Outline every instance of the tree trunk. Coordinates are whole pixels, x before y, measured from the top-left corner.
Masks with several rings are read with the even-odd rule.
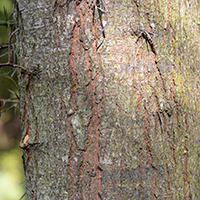
[[[200,18],[198,13],[200,5],[194,0],[190,1],[116,0],[76,0],[31,0],[17,0],[15,4],[17,25],[20,30],[17,37],[17,47],[19,64],[27,69],[19,74],[20,98],[20,109],[22,124],[22,140],[20,145],[23,150],[23,156],[26,178],[26,188],[28,199],[89,199],[93,200],[130,199],[200,199],[199,184],[200,129],[199,98],[200,93],[199,86],[199,40],[198,36]]]

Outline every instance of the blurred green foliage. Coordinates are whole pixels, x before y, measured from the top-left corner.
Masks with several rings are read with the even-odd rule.
[[[19,199],[24,194],[25,190],[25,183],[19,184],[25,180],[23,169],[22,156],[21,148],[20,150],[19,146],[19,141],[21,136],[20,125],[19,113],[18,108],[15,113],[13,108],[6,112],[1,114],[0,119],[0,200],[14,200]],[[17,79],[16,73],[11,79],[11,74],[13,74],[14,69],[11,67],[2,67],[0,70],[0,99],[5,99],[16,98],[14,92],[18,94]],[[4,22],[11,13],[13,8],[13,4],[12,0],[0,0],[0,22]],[[5,46],[8,42],[9,38],[9,34],[14,30],[14,25],[13,27],[0,25],[0,46]],[[5,48],[0,50],[0,63],[4,63],[8,62],[8,56],[7,51],[9,49]],[[13,103],[6,103],[2,110],[4,111],[13,105]],[[12,20],[12,14],[11,17],[7,20]],[[3,104],[1,101],[1,108]],[[25,197],[23,200],[27,199]]]
[[[0,20],[3,21],[5,20],[5,9],[8,15],[9,14],[12,12],[13,5],[12,0],[1,0],[0,3]],[[8,35],[6,34],[7,32],[7,27],[1,26],[0,27],[0,44],[5,43],[5,39],[7,42],[8,38]]]
[[[0,154],[0,199],[3,200],[15,200],[20,199],[24,192],[25,185],[23,171],[21,155],[21,151],[17,149],[13,149],[8,151],[2,152]]]

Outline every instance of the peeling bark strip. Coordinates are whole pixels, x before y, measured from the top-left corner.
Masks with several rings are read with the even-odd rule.
[[[17,40],[18,55],[19,65],[28,71],[33,71],[37,65],[41,72],[38,76],[27,74],[19,74],[20,100],[20,108],[23,134],[21,145],[23,149],[23,156],[26,178],[27,195],[28,199],[81,199],[85,200],[140,199],[200,199],[199,186],[199,166],[200,144],[199,136],[200,122],[199,110],[200,98],[198,69],[199,55],[198,27],[192,19],[199,19],[195,13],[198,6],[194,0],[190,1],[191,6],[183,1],[135,0],[120,1],[110,0],[65,0],[39,1],[17,0],[16,22],[19,29]]]
[[[88,4],[85,0],[76,4],[76,10],[80,18],[80,21],[76,23],[74,30],[73,29],[72,49],[70,57],[70,67],[72,76],[72,80],[74,80],[74,86],[72,100],[74,111],[74,113],[71,119],[73,138],[75,141],[77,150],[82,151],[82,162],[79,171],[80,174],[78,179],[80,187],[80,196],[84,199],[100,199],[98,194],[101,187],[101,173],[98,169],[99,138],[99,128],[101,112],[101,106],[103,98],[97,101],[99,93],[95,90],[98,83],[98,73],[100,65],[99,61],[92,60],[91,57],[95,58],[97,42],[95,23],[97,19],[94,12],[94,4]],[[71,186],[71,194],[70,198],[73,199],[76,194],[72,188],[76,187],[77,184],[73,180]],[[73,171],[73,165],[71,161],[71,180],[74,176]],[[71,149],[71,156],[74,150]],[[94,66],[97,70],[93,71]],[[90,65],[92,61],[94,65]]]

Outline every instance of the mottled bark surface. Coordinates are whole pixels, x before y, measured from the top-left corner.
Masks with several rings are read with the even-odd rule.
[[[17,46],[20,64],[28,70],[19,74],[21,116],[23,133],[20,145],[23,149],[28,199],[134,199],[200,199],[199,184],[199,161],[200,149],[199,126],[200,122],[199,109],[199,47],[198,28],[200,20],[198,12],[199,4],[195,1],[188,2],[180,1],[150,1],[118,0],[98,1],[52,0],[26,1],[18,0],[16,4],[16,11],[17,25],[20,29]]]

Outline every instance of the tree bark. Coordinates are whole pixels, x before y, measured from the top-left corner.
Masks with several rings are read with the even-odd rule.
[[[199,33],[199,3],[195,0],[188,2],[183,1],[123,0],[81,0],[52,0],[48,1],[40,0],[17,0],[15,4],[15,13],[16,23],[20,30],[17,37],[17,49],[19,64],[25,68],[19,75],[20,99],[20,109],[22,125],[22,138],[20,146],[23,150],[23,156],[26,179],[26,188],[28,199],[107,199],[200,199],[199,178],[200,171],[199,167],[200,145],[199,131],[200,127],[199,102]]]

